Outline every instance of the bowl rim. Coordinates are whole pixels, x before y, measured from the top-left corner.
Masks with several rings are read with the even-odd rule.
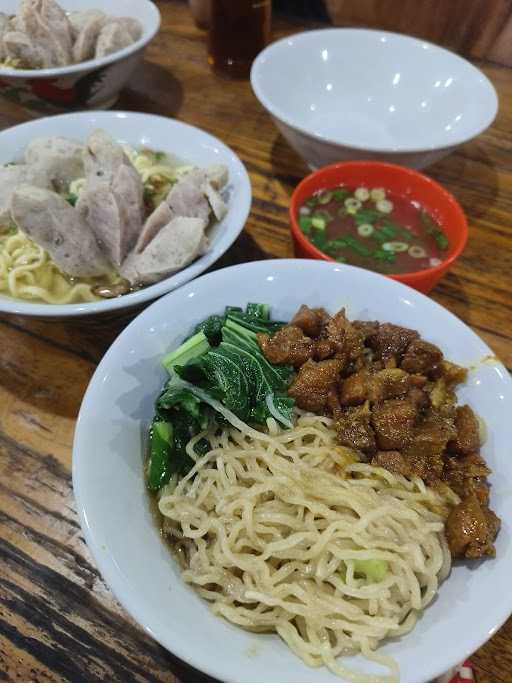
[[[100,111],[102,110],[73,112],[39,118],[22,123],[0,132],[0,146],[4,137],[12,135],[14,130],[24,127],[36,126],[45,120],[51,120],[56,130],[63,119],[86,119],[92,116],[98,119],[97,123],[101,126],[101,120],[120,117],[147,121],[149,127],[152,121],[158,120],[163,123],[199,133],[203,138],[210,141],[230,154],[236,162],[241,173],[242,195],[240,199],[241,220],[239,229],[232,230],[220,252],[216,251],[214,242],[208,252],[179,271],[156,283],[116,298],[90,302],[63,304],[51,304],[17,299],[4,295],[0,295],[0,313],[42,318],[70,318],[106,314],[135,307],[157,299],[200,275],[211,266],[227,251],[242,232],[250,212],[252,201],[252,186],[246,167],[234,150],[218,138],[203,129],[176,119],[143,112],[116,110]],[[167,283],[173,278],[172,287]]]
[[[479,135],[491,125],[496,117],[498,110],[499,101],[496,89],[491,81],[482,71],[467,60],[448,49],[429,41],[420,39],[406,34],[395,32],[373,29],[342,27],[332,27],[296,33],[273,42],[258,54],[251,67],[250,80],[253,91],[259,101],[272,116],[291,128],[322,143],[364,152],[391,153],[424,153],[435,150],[448,150],[465,142]],[[259,76],[263,64],[277,47],[291,40],[298,41],[308,40],[310,36],[327,33],[363,33],[370,34],[375,37],[390,36],[401,41],[429,46],[435,50],[444,53],[447,58],[465,64],[473,75],[480,79],[486,88],[492,104],[491,113],[482,123],[476,126],[473,132],[455,136],[448,144],[421,146],[410,146],[400,144],[393,146],[374,144],[364,146],[352,143],[348,140],[336,139],[313,132],[305,126],[296,123],[291,116],[285,113],[268,98],[264,90],[264,79]]]
[[[140,598],[131,590],[121,568],[104,552],[105,548],[95,534],[87,514],[88,508],[84,486],[84,467],[88,459],[78,455],[87,439],[85,429],[93,391],[104,381],[105,373],[121,342],[129,336],[135,328],[149,329],[147,323],[151,318],[155,308],[164,306],[164,302],[170,302],[173,297],[186,295],[188,287],[194,287],[199,280],[214,284],[216,278],[236,273],[249,276],[265,269],[265,276],[277,269],[296,269],[297,260],[289,258],[267,260],[238,264],[210,273],[188,283],[181,291],[174,291],[149,306],[127,325],[112,343],[95,370],[84,395],[77,420],[72,449],[72,483],[76,506],[81,526],[88,548],[104,580],[127,613],[154,639],[170,652],[195,668],[226,683],[241,683],[243,675],[224,677],[225,670],[218,658],[214,664],[201,658],[197,651],[176,641],[173,632],[168,630],[163,638],[161,625],[148,618]],[[464,651],[453,654],[448,665],[453,666],[468,657],[494,635],[510,615],[512,600],[502,600],[498,605],[491,629],[483,633],[468,635],[464,640]],[[466,331],[478,340],[482,347],[492,353],[485,341],[454,313],[421,292],[415,290],[414,297],[427,302],[428,307],[464,327]],[[345,269],[362,272],[370,278],[377,280],[384,276],[357,267],[344,264],[328,264],[309,259],[304,261],[306,267],[317,268]],[[393,285],[407,297],[410,290],[396,280]],[[512,382],[500,360],[497,364],[507,382]],[[445,672],[434,666],[433,675],[438,676]]]
[[[120,61],[143,48],[152,40],[159,30],[161,23],[161,14],[157,5],[149,0],[138,0],[144,4],[149,13],[150,27],[144,30],[140,38],[130,45],[102,58],[94,59],[89,59],[79,63],[66,66],[40,69],[18,69],[0,68],[0,78],[11,79],[38,79],[56,77],[65,77],[74,74],[97,69],[115,62]]]
[[[293,238],[315,259],[336,263],[336,260],[329,256],[314,245],[300,229],[296,217],[298,209],[298,196],[301,190],[314,178],[319,178],[329,171],[353,167],[363,168],[374,167],[384,170],[392,169],[401,173],[407,177],[421,178],[422,182],[426,182],[448,201],[458,214],[461,228],[460,240],[452,254],[441,260],[441,264],[425,269],[403,273],[380,274],[413,286],[418,282],[424,279],[440,275],[448,269],[464,250],[468,237],[468,226],[465,214],[454,195],[432,178],[414,169],[387,162],[371,160],[355,160],[353,161],[339,162],[325,166],[307,175],[295,188],[292,194],[288,210],[289,216],[290,228]]]

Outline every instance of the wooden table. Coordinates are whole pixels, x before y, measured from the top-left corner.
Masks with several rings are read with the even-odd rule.
[[[122,328],[122,324],[66,324],[0,317],[0,680],[16,683],[69,681],[73,683],[197,682],[209,680],[186,667],[148,637],[123,611],[101,578],[86,547],[76,515],[71,482],[71,448],[75,421],[86,386],[105,350]],[[185,5],[179,2],[159,2],[163,17],[162,30],[148,49],[146,63],[122,98],[119,107],[173,116],[216,134],[239,154],[251,175],[254,197],[252,211],[245,231],[220,264],[292,255],[286,208],[293,188],[308,170],[279,134],[253,96],[248,82],[222,80],[212,75],[206,63],[204,35],[194,27]],[[500,114],[491,129],[428,171],[458,197],[470,220],[470,239],[462,258],[431,295],[472,327],[511,369],[512,365],[512,138],[512,71],[483,63],[482,67],[497,87],[501,102]],[[512,679],[512,619],[474,657],[479,683],[509,683]],[[3,125],[27,119],[27,113],[2,105]],[[302,28],[277,20],[277,34]]]

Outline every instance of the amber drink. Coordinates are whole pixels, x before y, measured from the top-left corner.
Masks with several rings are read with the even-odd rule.
[[[208,59],[215,71],[237,78],[243,78],[248,76],[252,62],[257,55],[269,42],[271,25],[271,0],[211,0],[211,15],[208,45]]]

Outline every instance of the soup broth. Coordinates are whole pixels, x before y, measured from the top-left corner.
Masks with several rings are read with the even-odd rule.
[[[299,210],[298,220],[301,230],[316,247],[336,261],[362,267],[385,274],[398,274],[423,270],[440,264],[449,246],[449,241],[437,222],[419,203],[380,188],[352,187],[341,185],[335,188],[318,191],[305,201]]]

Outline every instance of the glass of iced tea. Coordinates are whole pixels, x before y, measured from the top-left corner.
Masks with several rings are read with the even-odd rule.
[[[257,55],[268,43],[270,39],[271,23],[271,0],[211,0],[211,9],[208,46],[208,59],[215,71],[237,78],[244,78],[248,76],[252,62]]]

